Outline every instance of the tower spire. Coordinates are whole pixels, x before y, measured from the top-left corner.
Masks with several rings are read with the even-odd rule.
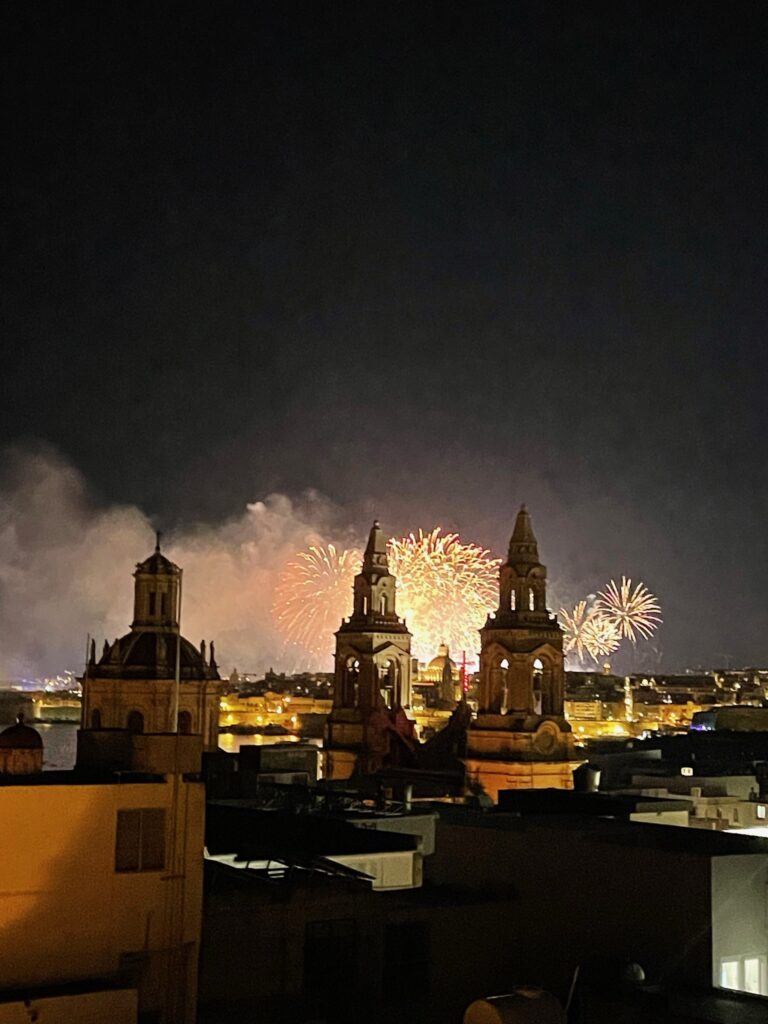
[[[531,517],[523,503],[518,513],[509,545],[508,558],[508,564],[539,564],[539,558],[537,541],[532,526]]]
[[[155,553],[158,554],[160,553],[161,544],[161,540],[162,534],[160,530],[156,530],[156,540]]]
[[[386,540],[378,519],[375,519],[371,528],[364,555],[363,564],[363,574],[375,573],[384,574],[389,572],[386,544]]]

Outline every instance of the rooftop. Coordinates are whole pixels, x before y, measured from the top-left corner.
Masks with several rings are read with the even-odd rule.
[[[7,787],[77,786],[160,783],[165,783],[165,776],[145,772],[84,770],[75,768],[67,770],[52,770],[30,775],[12,775],[0,774],[0,788]]]
[[[696,857],[706,857],[763,854],[768,856],[768,839],[734,833],[629,821],[583,813],[515,814],[494,807],[486,811],[470,807],[433,802],[429,806],[438,812],[441,822],[450,826],[519,831],[544,830],[560,834],[552,839],[553,843],[562,841],[617,845],[687,854]]]

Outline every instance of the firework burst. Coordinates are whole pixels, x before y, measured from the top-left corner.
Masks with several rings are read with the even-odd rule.
[[[585,653],[595,661],[615,651],[620,646],[621,638],[614,624],[594,608],[589,608],[586,599],[576,604],[570,613],[561,607],[559,614],[564,629],[564,654],[574,653],[581,661],[584,657]]]
[[[412,652],[421,660],[431,660],[441,643],[447,643],[455,656],[466,650],[468,660],[473,661],[478,644],[477,630],[498,600],[497,583],[499,560],[491,558],[488,551],[476,545],[463,543],[456,533],[445,533],[438,527],[427,533],[421,531],[389,542],[390,569],[396,577],[398,614],[406,620],[413,635]],[[352,587],[355,574],[360,571],[362,555],[358,549],[339,549],[329,544],[313,546],[295,556],[281,573],[274,595],[273,614],[276,624],[286,643],[303,649],[315,659],[332,648],[332,635],[352,607]]]
[[[413,636],[413,653],[423,661],[433,658],[440,643],[446,643],[456,657],[464,651],[473,662],[478,644],[478,629],[498,601],[498,568],[501,560],[492,558],[487,550],[473,544],[463,543],[456,533],[442,534],[441,528],[437,527],[426,534],[421,530],[406,537],[390,541],[389,551],[391,568],[398,581],[398,611],[407,621]]]
[[[631,579],[623,576],[619,586],[613,579],[608,583],[604,591],[600,591],[594,609],[615,628],[619,637],[628,639],[635,644],[639,636],[650,638],[662,621],[660,606],[656,598],[642,583],[637,583],[633,590]]]
[[[600,658],[612,653],[620,647],[621,639],[614,624],[603,615],[593,612],[587,619],[582,629],[584,645],[591,657],[596,661]]]
[[[279,630],[287,643],[302,648],[315,658],[330,653],[333,642],[332,637],[343,617],[350,612],[354,577],[360,568],[362,553],[356,549],[338,549],[332,544],[310,546],[307,550],[299,553],[284,568],[276,586],[273,603],[273,615]]]

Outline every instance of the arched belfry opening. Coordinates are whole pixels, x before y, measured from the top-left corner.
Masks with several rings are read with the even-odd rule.
[[[126,723],[126,727],[129,732],[140,734],[144,732],[144,716],[141,711],[134,709],[129,712]]]
[[[355,655],[348,655],[343,661],[341,680],[341,702],[344,707],[353,707],[357,705],[359,690],[360,661]]]

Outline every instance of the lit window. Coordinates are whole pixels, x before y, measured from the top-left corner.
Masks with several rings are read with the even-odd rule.
[[[730,960],[721,960],[720,981],[721,987],[735,990],[739,989],[740,962],[737,958]]]
[[[115,855],[115,872],[137,872],[162,870],[165,865],[165,810],[161,808],[118,810],[117,821]]]
[[[743,966],[744,972],[743,984],[744,986],[743,990],[749,993],[758,994],[762,994],[762,969],[764,957],[745,957]]]
[[[535,608],[535,600],[533,588],[529,588],[529,610],[533,611]]]
[[[516,594],[514,590],[513,590],[511,594],[511,610],[516,610]]]
[[[762,804],[758,804],[756,808],[756,814],[757,818],[762,820],[766,819],[766,806]]]
[[[507,659],[503,659],[500,663],[500,668],[504,670],[508,669],[509,665],[509,663]]]
[[[766,995],[766,956],[751,954],[742,956],[734,956],[720,961],[720,987],[760,995]]]

